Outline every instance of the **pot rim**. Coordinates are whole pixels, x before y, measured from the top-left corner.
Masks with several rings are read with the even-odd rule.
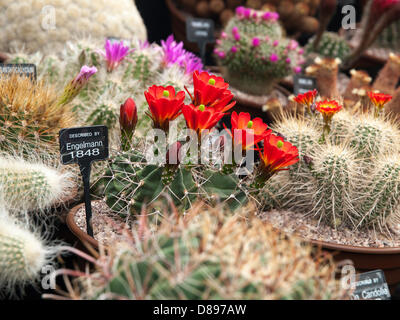
[[[75,222],[74,218],[78,210],[82,208],[85,204],[84,203],[80,203],[72,208],[68,213],[66,220],[66,223],[71,232],[82,242],[84,243],[88,243],[96,249],[100,248],[99,247],[99,242],[94,238],[90,236],[85,232],[81,230]]]

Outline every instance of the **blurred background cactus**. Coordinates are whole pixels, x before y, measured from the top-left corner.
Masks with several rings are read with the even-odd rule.
[[[374,46],[386,48],[399,52],[400,50],[400,20],[398,20],[386,27],[378,37],[374,44]]]
[[[383,114],[378,116],[368,106],[364,108],[360,107],[356,112],[341,111],[334,115],[330,126],[331,130],[325,141],[319,139],[323,131],[323,124],[321,115],[317,112],[311,117],[283,115],[281,119],[274,125],[273,130],[282,134],[298,148],[301,155],[299,163],[291,167],[287,174],[282,174],[270,181],[267,190],[275,189],[274,198],[270,201],[265,202],[270,205],[273,199],[280,200],[274,202],[276,207],[294,210],[312,216],[336,229],[348,228],[352,229],[377,227],[381,231],[390,231],[392,226],[391,222],[399,219],[398,213],[399,199],[398,193],[399,173],[397,163],[400,152],[397,143],[400,132],[398,126],[388,117]]]
[[[76,285],[70,297],[82,299],[195,299],[339,299],[348,298],[346,291],[342,290],[334,276],[336,267],[327,256],[312,256],[310,247],[304,245],[295,238],[288,238],[278,233],[254,215],[254,206],[244,208],[237,214],[233,215],[227,210],[220,206],[212,208],[197,202],[184,217],[164,212],[158,222],[145,215],[141,216],[139,224],[126,236],[126,240],[113,243],[110,251],[98,258],[98,266],[89,279],[79,278],[74,281]]]
[[[228,82],[234,87],[250,94],[260,95],[268,94],[274,84],[281,79],[287,76],[301,71],[301,66],[304,62],[302,55],[303,50],[295,40],[290,40],[284,37],[284,33],[278,21],[279,16],[276,12],[264,11],[256,11],[248,8],[238,7],[235,16],[228,24],[221,35],[214,52],[218,60],[218,64],[224,67],[223,73]]]
[[[315,36],[311,37],[308,43],[305,48],[307,54],[315,53],[322,57],[338,58],[344,61],[349,54],[350,54],[351,50],[350,46],[344,38],[333,32],[324,32],[316,50],[315,51],[314,46]]]

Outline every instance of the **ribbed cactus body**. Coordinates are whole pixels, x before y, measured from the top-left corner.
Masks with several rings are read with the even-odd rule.
[[[89,124],[94,125],[105,125],[110,129],[114,127],[117,123],[118,118],[114,108],[108,105],[102,104],[101,104],[90,114],[86,122]]]
[[[171,299],[176,300],[239,299],[322,299],[328,296],[343,297],[343,293],[334,279],[334,266],[321,259],[317,264],[311,256],[311,250],[295,238],[289,238],[279,234],[253,214],[254,207],[243,208],[238,214],[232,215],[230,209],[225,210],[222,206],[212,207],[197,204],[183,217],[175,217],[165,214],[158,220],[145,227],[150,230],[156,228],[157,232],[142,237],[132,236],[138,241],[115,243],[107,257],[110,262],[105,268],[99,268],[92,278],[100,280],[86,286],[87,278],[82,279],[81,299]]]
[[[360,211],[364,218],[360,222],[360,224],[370,225],[373,223],[377,223],[381,226],[385,224],[385,220],[394,212],[399,204],[400,196],[400,156],[391,156],[389,157],[381,157],[374,160],[374,164],[375,168],[372,175],[369,176],[366,184],[361,187],[360,194],[364,196],[361,205]]]
[[[353,124],[349,127],[348,137],[352,148],[355,149],[360,156],[368,157],[374,155],[383,154],[397,149],[397,142],[399,138],[399,130],[393,126],[390,121],[387,121],[367,115],[368,116],[361,116],[359,119],[353,118]]]
[[[147,164],[144,156],[137,152],[132,151],[119,155],[113,159],[107,171],[102,179],[104,186],[106,201],[110,208],[114,211],[122,215],[139,213],[144,205],[152,203],[161,198],[163,193],[167,193],[176,205],[186,209],[190,208],[192,203],[200,196],[205,200],[217,202],[224,202],[230,205],[232,209],[235,209],[247,201],[247,197],[238,184],[239,181],[235,174],[227,175],[214,171],[210,170],[203,172],[202,175],[196,178],[190,166],[186,167],[183,165],[159,165]]]
[[[351,49],[349,45],[345,39],[336,33],[330,32],[325,32],[322,37],[320,41],[319,46],[315,52],[313,45],[315,38],[315,36],[311,38],[305,48],[307,53],[312,53],[314,52],[318,54],[323,57],[338,58],[344,61],[351,51]]]
[[[65,196],[71,183],[69,174],[62,174],[56,170],[39,163],[35,164],[18,159],[0,157],[0,197],[7,209],[14,211],[40,211],[45,209],[58,202],[61,202],[62,197]]]
[[[20,286],[26,283],[35,281],[38,277],[41,271],[42,267],[46,264],[47,260],[48,251],[44,243],[33,233],[24,229],[8,216],[6,212],[0,212],[0,292],[10,294],[14,292],[16,284]]]
[[[356,179],[358,173],[356,159],[354,155],[351,151],[335,146],[327,146],[314,155],[313,164],[313,174],[316,180],[315,192],[312,196],[312,203],[313,205],[312,214],[318,217],[336,228],[343,225],[354,226],[353,218],[357,214],[354,207],[353,202],[355,195]]]

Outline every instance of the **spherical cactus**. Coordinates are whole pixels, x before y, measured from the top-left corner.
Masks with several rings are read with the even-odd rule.
[[[29,231],[21,226],[15,221],[9,217],[5,211],[1,209],[0,216],[0,293],[13,295],[18,287],[22,287],[26,284],[33,283],[39,278],[42,268],[47,264],[54,250],[49,248],[36,234]]]
[[[230,84],[248,93],[258,95],[267,94],[275,82],[295,72],[300,72],[303,61],[302,52],[296,41],[287,39],[283,36],[283,32],[280,25],[277,20],[279,16],[276,12],[265,12],[239,7],[236,11],[236,15],[228,24],[222,33],[215,50],[215,53],[218,59],[218,63],[224,67],[226,71],[225,77]]]
[[[367,180],[365,184],[360,185],[360,195],[362,195],[362,200],[360,210],[359,210],[363,217],[359,220],[359,225],[365,225],[369,226],[375,223],[379,225],[379,227],[383,228],[387,227],[389,218],[393,219],[396,214],[398,220],[399,218],[397,208],[399,204],[400,194],[400,158],[398,154],[395,155],[385,156],[381,156],[373,160],[371,174],[367,176]]]
[[[27,211],[34,211],[39,212],[55,204],[61,204],[62,200],[71,190],[72,181],[70,173],[63,173],[39,163],[31,163],[21,160],[9,157],[0,157],[0,197],[6,208],[14,212]]]
[[[312,171],[316,180],[315,191],[312,195],[312,202],[313,206],[311,214],[318,217],[335,228],[345,225],[352,227],[356,226],[355,225],[354,217],[358,215],[353,204],[356,190],[357,174],[359,173],[357,161],[354,153],[340,146],[330,145],[326,145],[313,154],[313,164]]]
[[[43,82],[33,83],[30,79],[16,75],[9,77],[0,77],[0,149],[12,152],[19,150],[28,154],[35,152],[45,153],[58,151],[57,139],[60,129],[73,126],[74,122],[74,116],[69,106],[58,107],[56,103],[57,99],[56,93],[53,88],[49,87]]]
[[[389,121],[381,118],[376,118],[371,114],[368,113],[352,119],[352,124],[349,129],[347,138],[350,142],[352,148],[354,148],[359,155],[364,157],[375,156],[379,154],[384,154],[391,151],[398,150],[398,144],[397,142],[400,137],[400,133],[396,126]]]
[[[338,58],[344,61],[351,51],[351,49],[349,45],[345,39],[336,33],[330,32],[325,32],[322,37],[317,49],[318,50],[314,50],[313,43],[314,45],[315,36],[311,38],[305,48],[307,53],[309,54],[314,52],[323,57]]]
[[[141,236],[135,231],[131,236],[135,243],[123,240],[113,245],[105,257],[101,257],[99,267],[90,279],[99,279],[89,285],[87,277],[81,279],[81,285],[75,291],[83,299],[171,299],[175,300],[242,299],[309,299],[344,298],[346,294],[334,279],[334,265],[323,258],[317,264],[312,256],[310,247],[304,245],[294,237],[284,237],[252,214],[254,207],[247,207],[234,215],[220,206],[213,208],[198,203],[183,217],[172,216],[165,212],[155,221],[142,219],[138,229],[145,230],[157,230],[157,232],[142,232]],[[101,261],[107,261],[103,268]],[[282,281],[275,281],[279,276]]]

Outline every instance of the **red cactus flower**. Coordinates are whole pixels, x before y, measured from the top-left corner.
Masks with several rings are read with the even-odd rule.
[[[317,91],[315,88],[314,90],[306,92],[307,93],[297,95],[294,99],[297,103],[308,106],[309,107],[313,104],[317,95]]]
[[[213,76],[205,72],[201,72],[195,71],[193,74],[194,96],[192,100],[193,105],[199,107],[197,106],[203,105],[207,107],[212,107],[218,112],[226,112],[234,106],[236,102],[228,103],[233,99],[233,95],[229,89],[228,91],[229,84],[225,82],[222,77]]]
[[[182,109],[183,114],[186,121],[186,124],[188,128],[196,131],[199,137],[201,136],[201,130],[208,130],[214,127],[225,114],[226,113],[216,111],[212,108],[208,108],[203,105],[197,107],[191,104],[192,105],[185,105]]]
[[[175,94],[175,89],[171,86],[166,87],[153,85],[144,93],[149,106],[150,112],[152,114],[147,114],[153,119],[154,128],[158,128],[168,132],[169,122],[177,118],[181,113],[185,98],[185,94],[182,90]]]
[[[299,156],[297,147],[286,141],[281,137],[277,136],[273,134],[269,134],[264,140],[264,149],[262,154],[260,150],[260,155],[262,162],[261,166],[264,177],[268,178],[278,171],[285,170],[290,166],[298,162],[299,160]]]
[[[387,94],[380,93],[368,92],[368,95],[371,101],[375,106],[377,108],[380,110],[385,106],[385,104],[392,100],[392,96]]]
[[[125,151],[129,150],[133,135],[138,119],[136,104],[132,98],[128,98],[125,103],[121,105],[120,110],[120,117],[119,122],[120,120],[121,136],[121,148]]]
[[[333,116],[333,115],[340,111],[343,107],[344,106],[339,105],[337,101],[333,100],[329,101],[326,100],[324,101],[317,102],[316,106],[316,110],[318,110],[322,115],[325,121],[329,123]]]
[[[231,116],[231,124],[232,128],[231,131],[235,136],[234,142],[241,145],[242,150],[246,150],[250,148],[262,140],[272,132],[269,130],[267,124],[265,124],[261,118],[254,118],[252,121],[250,115],[251,114],[242,112],[239,115],[234,111]],[[252,136],[249,141],[246,141],[247,134]],[[240,134],[237,136],[238,132]]]
[[[125,102],[125,103],[120,106],[120,123],[121,129],[122,129],[129,132],[134,131],[138,120],[137,110],[136,105],[133,99],[132,98],[128,98]]]

